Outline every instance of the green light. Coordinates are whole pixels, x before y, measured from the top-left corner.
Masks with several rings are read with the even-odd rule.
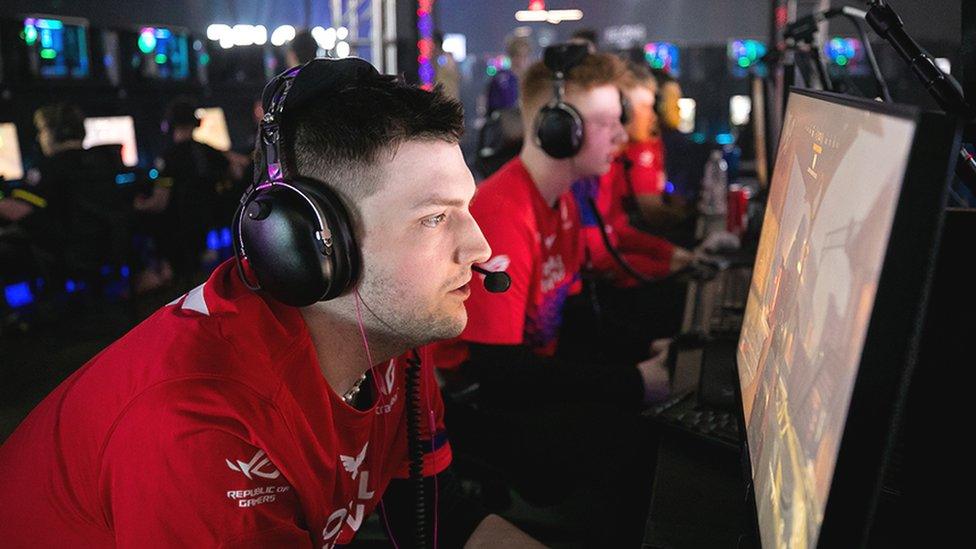
[[[156,63],[161,65],[166,63],[167,61],[167,56],[164,54],[160,53],[155,56],[155,61]]]
[[[488,76],[495,76],[497,73],[497,69],[493,66],[488,66],[486,70]]]
[[[848,59],[846,56],[840,55],[836,57],[836,63],[840,66],[844,66],[848,64]]]
[[[40,55],[43,59],[53,59],[57,56],[57,52],[52,49],[46,48],[41,50]]]
[[[38,37],[38,33],[37,28],[32,25],[25,26],[21,36],[25,41],[28,46],[32,45],[36,42]]]
[[[651,62],[651,66],[654,68],[660,69],[664,68],[664,62],[662,59],[656,58]]]
[[[43,19],[37,19],[37,26],[44,29],[58,30],[63,28],[63,22],[59,20]]]
[[[210,61],[210,56],[206,53],[204,53],[199,56],[199,63],[204,66],[208,65]]]
[[[750,60],[746,57],[739,57],[738,60],[738,65],[743,68],[747,68],[750,64]]]
[[[144,31],[139,35],[138,42],[138,47],[143,53],[148,54],[154,50],[156,46],[156,39],[154,35],[151,31]]]

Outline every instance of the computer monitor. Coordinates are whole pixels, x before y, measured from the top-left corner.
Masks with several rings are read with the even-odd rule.
[[[679,115],[680,121],[677,129],[683,133],[692,133],[695,128],[697,104],[696,100],[688,97],[683,97],[678,100]]]
[[[794,90],[789,97],[737,353],[738,378],[759,537],[764,548],[861,547],[867,538],[904,398],[904,388],[919,338],[928,281],[937,248],[953,150],[958,150],[958,128],[941,117],[833,94]]]
[[[200,125],[194,129],[192,136],[194,140],[208,145],[220,151],[229,151],[231,147],[231,141],[223,109],[219,107],[212,107],[208,108],[200,108],[195,111],[196,116],[200,121]]]
[[[729,100],[730,125],[735,126],[742,126],[749,123],[751,118],[752,106],[752,98],[748,95],[732,95]]]
[[[28,62],[31,71],[34,75],[47,79],[60,79],[65,78],[82,79],[90,76],[88,40],[88,23],[85,19],[41,16],[24,18],[21,37],[27,46]]]
[[[664,70],[676,78],[680,76],[681,69],[680,62],[680,53],[679,48],[675,44],[668,42],[650,42],[645,44],[644,49],[644,59],[651,68]]]
[[[18,139],[16,126],[12,123],[0,123],[0,177],[8,181],[17,181],[23,179],[24,173],[22,159]]]
[[[128,39],[134,41],[136,46],[132,51],[131,65],[137,68],[142,77],[154,80],[167,80],[184,81],[188,79],[190,74],[189,49],[189,36],[187,31],[178,28],[156,27],[141,27],[135,36],[128,35]]]
[[[122,158],[125,165],[130,167],[138,165],[138,152],[133,118],[129,116],[111,116],[107,117],[90,117],[85,119],[84,123],[86,132],[86,136],[82,145],[87,149],[95,146],[109,144],[117,144],[122,145]]]

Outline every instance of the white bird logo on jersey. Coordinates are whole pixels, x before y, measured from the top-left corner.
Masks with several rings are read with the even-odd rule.
[[[342,455],[339,456],[345,470],[352,473],[352,479],[356,479],[359,472],[359,467],[363,464],[368,446],[368,441],[362,449],[356,458],[348,456]]]

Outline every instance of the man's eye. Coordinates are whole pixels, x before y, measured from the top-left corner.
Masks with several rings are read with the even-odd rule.
[[[422,224],[426,227],[431,228],[435,228],[446,218],[446,214],[439,214],[434,216],[429,217],[422,220]]]

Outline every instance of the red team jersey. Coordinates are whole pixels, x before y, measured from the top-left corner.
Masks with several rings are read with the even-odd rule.
[[[628,174],[621,159],[614,163],[609,171],[601,177],[584,179],[574,184],[573,193],[580,209],[584,245],[587,251],[590,268],[606,274],[620,287],[636,286],[639,282],[628,274],[613,258],[606,248],[595,217],[586,203],[587,198],[593,198],[604,221],[606,230],[611,243],[631,266],[644,275],[656,278],[669,274],[674,246],[665,239],[648,234],[633,227],[624,205],[625,200],[640,194],[663,194],[665,186],[665,177],[663,169],[663,148],[660,140],[629,144],[621,156],[630,160],[631,166]]]
[[[492,249],[492,258],[482,266],[489,270],[507,272],[513,282],[505,293],[488,293],[480,282],[471,284],[471,295],[465,303],[468,316],[467,326],[459,338],[433,345],[436,367],[454,369],[468,358],[467,344],[526,345],[539,355],[550,356],[555,353],[564,302],[569,295],[578,291],[581,254],[578,213],[570,193],[563,194],[554,205],[546,203],[518,156],[479,185],[470,209]],[[484,275],[474,275],[483,280]]]
[[[312,342],[299,310],[268,300],[242,286],[231,261],[220,266],[206,283],[156,313],[90,361],[57,388],[28,416],[0,450],[0,469],[4,474],[4,497],[0,499],[0,528],[4,547],[328,547],[349,542],[366,517],[373,511],[391,479],[408,477],[404,360],[398,359],[372,368],[380,393],[373,407],[361,411],[347,405],[331,390],[320,371]],[[449,465],[452,455],[443,430],[443,403],[427,366],[420,386],[436,418],[434,437],[424,425],[425,475],[437,474]]]

